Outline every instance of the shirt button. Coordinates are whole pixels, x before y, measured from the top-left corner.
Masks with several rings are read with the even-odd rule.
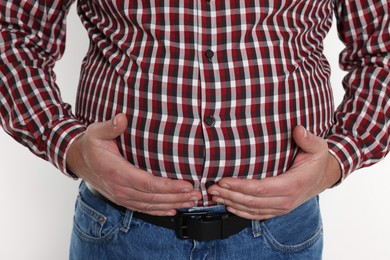
[[[205,120],[206,125],[211,126],[213,126],[215,123],[215,118],[211,115],[210,115],[206,117]]]
[[[205,52],[207,58],[210,59],[214,56],[214,52],[211,50],[210,49],[206,50],[206,54]]]

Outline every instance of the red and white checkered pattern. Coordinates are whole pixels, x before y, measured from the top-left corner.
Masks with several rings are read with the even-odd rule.
[[[227,176],[258,179],[283,174],[292,163],[298,150],[292,139],[292,130],[297,125],[303,125],[310,131],[328,140],[330,151],[340,161],[345,177],[357,168],[369,165],[383,158],[389,149],[390,43],[389,4],[387,0],[338,0],[212,1],[80,0],[78,4],[78,12],[91,40],[91,45],[83,63],[75,115],[71,114],[70,106],[62,102],[52,68],[64,51],[65,17],[72,1],[15,1],[1,0],[0,5],[0,111],[2,127],[17,140],[30,148],[34,153],[50,161],[65,173],[66,153],[69,143],[84,131],[87,124],[108,119],[121,111],[129,117],[129,128],[118,142],[124,156],[132,163],[156,175],[188,180],[204,192],[203,205],[211,205],[205,191],[205,182]],[[349,72],[343,83],[347,93],[343,102],[335,113],[329,79],[330,69],[323,52],[323,40],[331,26],[333,13],[337,14],[340,37],[347,46],[340,57],[341,66]]]

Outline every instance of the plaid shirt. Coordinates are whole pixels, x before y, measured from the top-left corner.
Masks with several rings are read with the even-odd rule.
[[[124,157],[137,166],[159,176],[188,180],[204,192],[203,205],[210,205],[205,189],[206,182],[228,176],[258,179],[282,174],[290,167],[298,150],[292,139],[292,129],[299,124],[328,141],[330,152],[338,159],[345,177],[354,170],[382,159],[389,150],[390,61],[389,0],[293,0],[257,1],[253,0],[231,1],[201,0],[191,1],[163,0],[159,1],[139,0],[78,0],[78,12],[90,38],[90,47],[82,65],[75,116],[71,112],[71,107],[62,101],[53,70],[53,66],[63,53],[65,40],[65,19],[72,0],[40,1],[19,1],[1,0],[0,5],[0,119],[2,127],[19,142],[66,173],[66,153],[72,141],[85,131],[88,124],[109,119],[119,112],[125,113],[129,120],[128,130],[117,140]],[[330,80],[330,68],[323,54],[323,41],[331,26],[333,13],[336,15],[340,38],[347,46],[340,56],[341,67],[349,72],[343,82],[346,94],[342,104],[334,111]]]

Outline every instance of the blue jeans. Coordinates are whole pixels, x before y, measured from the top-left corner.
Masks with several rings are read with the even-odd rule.
[[[277,259],[315,260],[321,259],[323,243],[322,225],[319,207],[318,198],[313,198],[290,213],[261,222],[252,220],[252,227],[245,229],[239,233],[223,240],[205,241],[182,240],[177,238],[173,230],[156,226],[132,217],[132,211],[128,210],[124,212],[116,209],[91,193],[83,182],[80,186],[80,193],[76,203],[70,253],[70,259],[88,260],[93,259],[111,260],[132,259],[235,259],[264,259],[268,260]],[[210,210],[217,211],[223,209],[223,206],[210,207]]]

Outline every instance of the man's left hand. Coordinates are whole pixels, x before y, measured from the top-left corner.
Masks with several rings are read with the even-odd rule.
[[[341,172],[339,164],[335,158],[328,151],[328,147],[325,140],[310,133],[303,126],[297,126],[293,132],[293,137],[296,144],[301,148],[289,170],[279,176],[257,180],[230,178],[224,178],[218,181],[218,183],[209,187],[208,193],[213,195],[213,201],[226,205],[228,211],[247,219],[266,219],[285,214],[289,212],[326,189],[332,186],[340,180]]]

